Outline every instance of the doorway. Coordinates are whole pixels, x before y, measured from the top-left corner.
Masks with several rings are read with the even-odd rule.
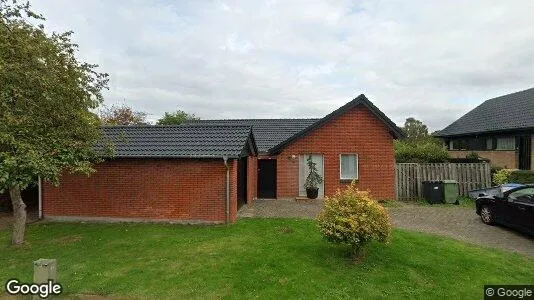
[[[311,156],[313,164],[315,163],[317,170],[319,174],[323,178],[323,182],[319,185],[318,198],[324,198],[324,160],[322,154],[308,154],[304,155],[300,155],[299,158],[299,197],[306,197],[306,189],[304,188],[304,184],[309,173],[309,168],[307,163],[307,159]]]
[[[531,140],[531,136],[529,135],[525,135],[523,136],[519,136],[519,141],[518,145],[519,153],[519,169],[524,170],[530,170],[531,168],[531,153],[532,149]]]
[[[237,187],[238,189],[237,193],[238,211],[243,205],[243,204],[247,203],[247,170],[248,164],[247,157],[243,157],[238,160],[238,183]]]
[[[259,198],[269,198],[273,199],[276,198],[277,168],[276,159],[259,159],[258,162],[258,174],[257,178],[258,182],[258,189],[257,193]]]

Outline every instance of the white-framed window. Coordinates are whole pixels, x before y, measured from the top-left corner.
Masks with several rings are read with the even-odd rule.
[[[350,154],[340,154],[340,179],[345,180],[352,180],[357,179],[359,178],[358,161],[358,155],[353,153],[348,153]]]
[[[497,141],[497,145],[496,149],[499,150],[515,150],[515,137],[509,137],[505,138],[498,138]]]

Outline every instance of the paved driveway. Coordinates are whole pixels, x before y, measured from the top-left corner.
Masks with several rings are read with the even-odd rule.
[[[534,257],[534,238],[500,226],[490,226],[483,224],[475,213],[474,209],[451,206],[425,206],[401,203],[398,207],[392,207],[388,208],[391,214],[393,225],[396,227],[441,235],[476,244],[518,252]],[[278,200],[258,200],[251,205],[243,207],[239,212],[239,217],[283,217],[314,218],[322,208],[322,201],[306,203],[298,203],[294,201]]]

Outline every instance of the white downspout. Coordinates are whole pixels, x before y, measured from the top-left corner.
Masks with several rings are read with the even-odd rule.
[[[41,219],[43,218],[42,207],[42,184],[41,177],[38,177],[38,218]]]
[[[226,168],[226,193],[225,210],[226,220],[226,224],[230,223],[230,178],[228,161],[228,157],[225,155],[222,157]]]

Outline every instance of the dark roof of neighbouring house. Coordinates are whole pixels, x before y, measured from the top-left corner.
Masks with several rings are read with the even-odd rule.
[[[252,126],[254,136],[259,152],[266,153],[272,148],[321,119],[313,119],[235,119],[213,120],[193,120],[187,121],[187,124],[232,125],[241,125]]]
[[[106,149],[113,149],[112,157],[121,158],[218,158],[225,156],[232,158],[236,158],[246,153],[257,153],[257,149],[250,126],[242,125],[224,125],[195,124],[191,125],[159,126],[151,125],[129,126],[103,126],[103,138],[96,148],[105,153]]]
[[[366,98],[365,95],[362,94],[351,101],[326,116],[322,118],[290,119],[242,119],[210,120],[191,120],[186,122],[189,124],[239,124],[252,126],[252,128],[259,152],[266,153],[275,153],[296,139],[305,135],[335,118],[360,105],[362,105],[369,109],[378,119],[385,123],[392,135],[396,138],[400,138],[404,137],[404,133],[383,113]]]
[[[487,100],[436,134],[435,135],[439,137],[444,137],[486,133],[492,133],[516,130],[523,130],[534,129],[534,88],[525,90]]]

